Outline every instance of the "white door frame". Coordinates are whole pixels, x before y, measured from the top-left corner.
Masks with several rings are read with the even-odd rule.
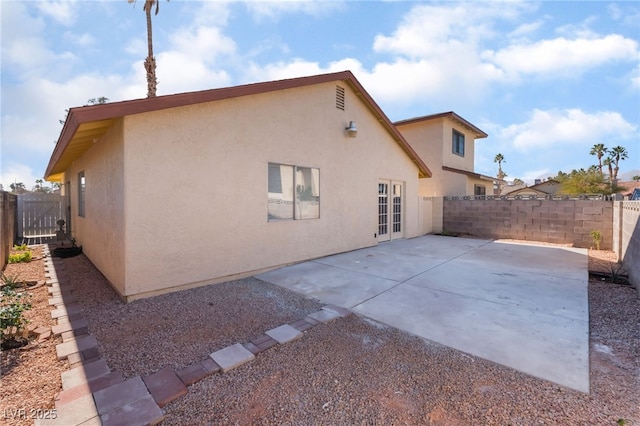
[[[379,179],[378,186],[378,230],[377,235],[378,241],[388,241],[392,239],[404,238],[404,199],[403,195],[404,189],[404,182],[383,179]]]

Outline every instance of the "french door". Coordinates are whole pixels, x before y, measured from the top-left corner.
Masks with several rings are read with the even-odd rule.
[[[403,186],[402,182],[387,180],[380,180],[378,184],[378,241],[387,241],[391,239],[401,238],[404,236],[403,211]]]

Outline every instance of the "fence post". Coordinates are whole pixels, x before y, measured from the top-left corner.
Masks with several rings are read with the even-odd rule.
[[[1,265],[0,270],[2,270],[7,263],[10,250],[13,245],[15,236],[16,201],[16,196],[8,193],[4,191],[0,191],[0,263]]]

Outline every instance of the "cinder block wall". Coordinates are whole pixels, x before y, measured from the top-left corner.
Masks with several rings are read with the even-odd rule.
[[[613,249],[616,253],[619,261],[622,261],[630,280],[631,284],[635,287],[640,297],[640,201],[616,201],[613,205],[614,209],[613,220]]]
[[[546,199],[530,200],[505,200],[501,199],[485,200],[445,199],[443,207],[443,224],[444,232],[459,233],[489,238],[503,238],[538,241],[562,244],[572,244],[576,247],[589,248],[593,246],[593,240],[590,234],[592,230],[599,230],[602,236],[601,249],[611,250],[613,246],[613,202],[598,200],[550,200]]]

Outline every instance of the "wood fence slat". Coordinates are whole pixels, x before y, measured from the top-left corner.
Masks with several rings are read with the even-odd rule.
[[[38,193],[18,194],[17,223],[17,236],[23,238],[46,237],[53,237],[58,229],[57,222],[60,219],[64,219],[63,197],[59,194]]]

